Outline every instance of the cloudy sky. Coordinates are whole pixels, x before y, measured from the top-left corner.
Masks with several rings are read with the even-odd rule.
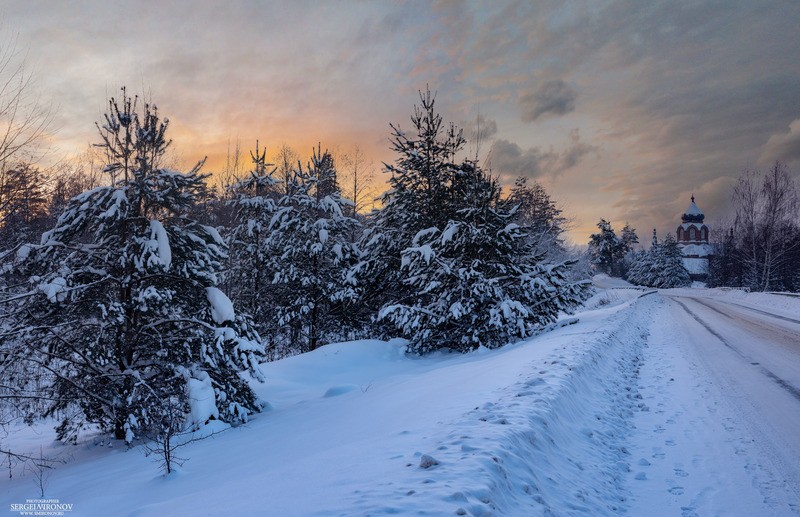
[[[0,0],[0,42],[14,37],[37,74],[37,89],[56,106],[54,143],[64,155],[97,141],[94,125],[104,110],[106,99],[125,84],[133,92],[147,92],[170,120],[176,148],[186,160],[209,156],[208,170],[220,168],[231,140],[250,148],[257,138],[272,151],[286,142],[306,156],[316,142],[346,150],[357,143],[377,163],[394,160],[388,145],[389,122],[406,127],[420,88],[429,85],[445,118],[466,127],[468,136],[479,125],[485,138],[470,145],[508,185],[520,174],[542,182],[574,221],[573,240],[583,243],[601,216],[620,228],[628,220],[647,241],[653,227],[672,232],[693,192],[709,223],[725,215],[730,185],[745,168],[764,168],[778,159],[787,163],[796,179],[800,173],[800,1],[644,1],[396,2],[296,1],[89,1],[73,2]]]

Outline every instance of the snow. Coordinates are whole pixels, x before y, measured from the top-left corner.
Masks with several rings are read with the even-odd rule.
[[[699,257],[705,257],[713,253],[713,249],[712,245],[708,244],[688,244],[686,245],[681,245],[682,254],[685,256],[695,255]]]
[[[24,244],[17,250],[16,257],[19,262],[24,262],[28,257],[32,248],[31,249],[31,245]]]
[[[206,290],[207,298],[211,306],[212,319],[218,324],[223,324],[227,321],[235,321],[235,313],[233,305],[230,299],[219,289],[215,287],[207,287]]]
[[[683,264],[687,271],[691,274],[706,274],[708,271],[708,259],[704,258],[690,258],[684,257],[682,260]]]
[[[66,291],[67,281],[61,277],[57,277],[47,282],[45,282],[38,285],[38,289],[47,296],[48,300],[52,303],[62,302],[66,296]]]
[[[215,402],[215,394],[209,375],[205,372],[201,371],[197,373],[195,378],[190,378],[187,383],[188,395],[190,407],[190,415],[187,424],[187,429],[196,429],[200,427],[210,419],[219,419],[219,412]]]
[[[161,476],[151,458],[99,437],[73,447],[48,443],[54,434],[45,426],[16,428],[2,444],[18,451],[35,451],[44,440],[44,454],[68,456],[68,462],[53,469],[45,496],[75,505],[73,515],[415,515],[794,515],[800,507],[798,475],[800,451],[798,399],[764,370],[794,389],[800,388],[800,361],[795,339],[800,331],[800,298],[712,289],[642,290],[613,279],[596,277],[595,284],[614,283],[614,288],[599,287],[577,322],[514,345],[462,355],[439,353],[421,358],[404,355],[405,341],[365,340],[327,345],[312,352],[261,365],[266,382],[252,386],[272,407],[244,425],[185,446],[179,453],[188,460],[176,475]],[[0,507],[38,496],[31,474],[17,464],[13,477],[0,484]],[[213,414],[213,388],[196,374],[191,382],[192,418],[196,423]]]
[[[692,201],[687,209],[684,213],[688,215],[704,215],[702,211],[699,208],[694,201]]]
[[[151,220],[151,239],[155,242],[159,261],[168,270],[171,264],[172,258],[172,254],[167,233],[160,221],[156,220]]]
[[[211,226],[203,225],[203,229],[211,236],[217,246],[224,247],[226,243],[217,230],[217,229]]]
[[[458,230],[460,225],[458,223],[454,223],[450,222],[442,234],[441,240],[441,244],[443,245],[452,240],[454,236]]]

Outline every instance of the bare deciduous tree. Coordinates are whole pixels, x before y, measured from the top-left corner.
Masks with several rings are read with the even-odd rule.
[[[273,162],[277,168],[276,178],[283,182],[286,195],[291,195],[290,186],[294,177],[294,172],[299,162],[299,154],[292,148],[284,143],[280,148]]]
[[[43,149],[43,137],[52,124],[53,116],[51,106],[43,102],[34,89],[34,75],[26,66],[23,53],[17,48],[16,37],[0,43],[0,170],[5,170],[7,163],[24,157],[25,161],[34,161],[41,156]]]
[[[790,229],[798,224],[798,194],[797,189],[785,165],[778,162],[761,177],[757,171],[748,170],[740,177],[734,187],[732,197],[736,212],[735,231],[740,241],[738,248],[739,257],[745,272],[745,283],[751,288],[763,291],[773,289],[776,275],[790,258],[798,245],[797,241],[788,238],[791,234]]]
[[[341,157],[341,184],[343,197],[353,203],[351,217],[362,211],[376,198],[373,192],[375,168],[374,163],[367,158],[359,146],[355,145],[352,151],[344,153]]]

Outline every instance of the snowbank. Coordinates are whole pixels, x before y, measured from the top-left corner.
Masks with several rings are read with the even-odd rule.
[[[75,514],[193,515],[197,514],[354,515],[399,513],[528,515],[578,513],[606,514],[623,508],[621,478],[627,462],[623,442],[628,429],[628,414],[637,401],[629,396],[639,335],[639,312],[625,311],[627,303],[582,313],[581,322],[549,332],[524,343],[463,355],[441,353],[421,359],[404,355],[405,342],[368,340],[328,345],[310,353],[263,365],[266,383],[253,385],[260,397],[270,402],[272,410],[256,416],[246,425],[186,446],[180,455],[190,459],[177,476],[160,477],[157,465],[137,452],[90,443],[68,448],[72,460],[53,471],[46,495],[75,504]],[[28,475],[20,471],[0,488],[0,504],[11,504],[37,495]],[[196,419],[208,418],[210,390],[199,381],[194,392]],[[218,321],[230,317],[226,301],[210,290]],[[28,431],[3,443],[15,448],[32,434]],[[51,444],[43,453],[63,452],[65,447]]]

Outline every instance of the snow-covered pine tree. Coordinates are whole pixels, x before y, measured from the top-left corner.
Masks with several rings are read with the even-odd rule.
[[[266,149],[260,149],[257,141],[255,151],[251,151],[253,169],[247,177],[230,185],[231,204],[235,211],[233,225],[227,235],[230,251],[229,267],[225,275],[225,284],[237,307],[252,316],[257,330],[262,337],[272,340],[275,332],[274,324],[275,320],[271,282],[273,278],[264,267],[271,261],[269,244],[270,224],[277,207],[276,201],[284,191],[284,187],[274,176],[276,169],[274,165],[266,162]]]
[[[652,272],[651,270],[654,263],[652,256],[652,248],[649,250],[642,250],[631,254],[629,267],[626,277],[627,281],[635,285],[650,285]]]
[[[535,244],[537,249],[545,253],[548,258],[557,260],[567,254],[562,235],[566,229],[567,220],[541,184],[535,181],[529,185],[527,177],[521,176],[516,179],[507,199],[511,205],[516,205],[518,223],[526,228],[527,237]]]
[[[600,233],[590,235],[589,251],[591,262],[598,271],[613,275],[615,267],[615,260],[619,256],[620,240],[614,231],[609,221],[602,219],[597,224]]]
[[[649,250],[640,252],[633,255],[627,277],[628,281],[634,284],[658,288],[670,288],[690,285],[691,281],[688,272],[683,264],[681,251],[677,243],[669,233],[662,243],[659,243],[654,235],[653,242]]]
[[[359,222],[344,215],[349,209],[349,202],[341,197],[336,181],[336,172],[331,154],[318,149],[313,154],[310,165],[304,169],[298,165],[286,189],[288,193],[279,199],[269,223],[267,240],[268,254],[264,269],[271,283],[269,287],[277,324],[275,331],[286,350],[278,355],[309,351],[329,341],[345,337],[357,292],[348,272],[359,255],[357,248],[349,239]]]
[[[631,255],[634,250],[634,245],[638,244],[639,240],[634,227],[633,229],[627,221],[621,232],[620,238],[620,242],[616,264],[617,269],[616,274],[624,278],[627,276],[628,269],[630,266]]]
[[[449,200],[447,191],[459,166],[453,163],[455,155],[465,144],[462,132],[451,125],[445,129],[442,117],[434,110],[435,98],[427,89],[424,94],[420,92],[421,106],[415,105],[411,119],[413,130],[408,133],[392,123],[392,149],[398,156],[393,165],[385,164],[385,171],[391,175],[388,181],[390,187],[381,197],[382,208],[375,213],[363,242],[364,257],[353,270],[363,290],[362,302],[376,315],[382,307],[407,298],[414,291],[403,280],[404,274],[401,270],[402,252],[415,246],[414,241],[418,233],[429,228],[443,229],[449,220],[443,208]],[[382,328],[386,337],[392,333],[390,329]]]
[[[218,270],[227,250],[217,231],[186,217],[187,210],[206,190],[200,162],[186,174],[161,168],[160,162],[170,142],[165,137],[169,121],[160,119],[156,107],[147,103],[140,109],[123,88],[121,100],[112,98],[103,124],[98,126],[108,161],[104,170],[112,176],[112,184],[86,191],[71,200],[53,228],[42,236],[40,245],[30,246],[24,266],[31,275],[32,294],[24,302],[20,324],[14,329],[16,347],[11,356],[31,370],[45,374],[46,383],[38,395],[50,402],[48,413],[63,419],[57,430],[59,439],[74,439],[87,424],[94,424],[129,442],[138,434],[163,434],[165,426],[198,425],[213,417],[232,423],[247,421],[248,414],[263,407],[240,373],[247,370],[260,379],[258,360],[263,351],[246,317],[235,313],[229,299],[216,287]],[[165,403],[183,415],[179,421],[166,414]]]
[[[667,235],[659,247],[654,266],[659,273],[658,282],[654,287],[665,288],[683,287],[691,284],[689,273],[683,264],[682,254],[680,248],[671,233]]]
[[[517,214],[500,198],[501,190],[496,181],[472,162],[465,162],[455,172],[452,182],[446,186],[446,197],[438,209],[450,219],[442,228],[432,227],[417,232],[410,246],[402,250],[401,279],[411,294],[406,300],[385,306],[378,317],[387,320],[409,340],[409,350],[420,354],[443,348],[467,351],[483,346],[493,348],[530,336],[537,328],[554,321],[559,311],[570,311],[580,304],[586,284],[566,282],[565,275],[570,263],[551,264],[543,260],[544,253],[536,251],[537,240],[527,240],[523,229],[514,222]]]

